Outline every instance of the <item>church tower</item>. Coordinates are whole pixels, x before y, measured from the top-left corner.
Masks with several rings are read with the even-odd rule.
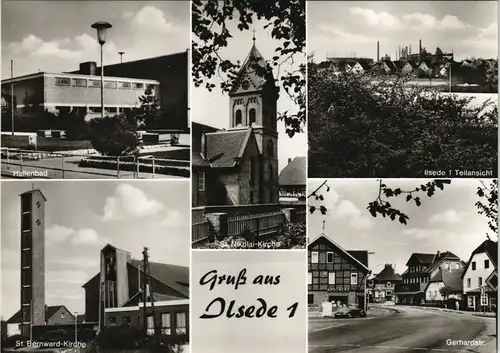
[[[279,203],[278,171],[278,143],[277,120],[277,107],[278,93],[272,71],[267,65],[262,55],[256,47],[254,34],[252,47],[239,72],[235,85],[229,95],[230,99],[230,129],[246,129],[251,127],[256,138],[260,156],[260,186],[259,204]]]

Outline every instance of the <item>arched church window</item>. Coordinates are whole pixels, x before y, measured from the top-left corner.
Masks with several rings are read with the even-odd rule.
[[[249,125],[253,124],[254,122],[255,124],[256,118],[256,110],[253,108],[252,107],[249,111]]]
[[[242,114],[241,110],[238,109],[236,112],[235,117],[235,126],[241,125],[242,123]]]

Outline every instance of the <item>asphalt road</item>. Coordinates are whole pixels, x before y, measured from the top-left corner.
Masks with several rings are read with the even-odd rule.
[[[401,312],[383,316],[378,316],[365,319],[323,320],[314,323],[310,321],[309,330],[309,353],[332,353],[337,352],[354,353],[378,353],[437,352],[488,352],[487,346],[469,345],[465,343],[451,344],[446,340],[463,341],[471,341],[478,337],[493,339],[484,333],[491,332],[491,325],[496,325],[496,320],[489,318],[482,318],[476,316],[425,310],[414,308],[397,307]]]

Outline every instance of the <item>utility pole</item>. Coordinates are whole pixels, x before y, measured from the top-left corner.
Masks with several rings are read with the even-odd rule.
[[[146,288],[147,290],[146,279],[147,281],[146,274],[147,254],[147,248],[145,247],[142,253],[143,255],[143,281],[142,285],[143,297],[143,328],[145,336],[147,336],[147,308],[146,304],[147,300],[147,295]]]
[[[147,335],[147,325],[146,304],[147,299],[148,301],[148,296],[151,303],[151,310],[153,321],[153,326],[154,334],[156,335],[158,331],[157,328],[155,311],[154,304],[154,300],[151,287],[150,280],[150,268],[148,258],[148,248],[144,247],[143,253],[144,277],[143,285],[144,297],[144,319],[146,330]]]
[[[14,126],[14,94],[13,71],[13,60],[11,60],[11,102],[11,125],[12,135],[13,137],[15,133]]]

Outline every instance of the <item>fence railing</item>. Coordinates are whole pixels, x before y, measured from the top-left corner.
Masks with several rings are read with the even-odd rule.
[[[208,240],[210,236],[210,223],[207,219],[199,222],[193,222],[192,225],[192,241],[193,243],[197,243],[203,241]]]
[[[2,175],[16,177],[56,178],[60,179],[71,178],[80,178],[74,174],[97,176],[111,178],[132,178],[137,179],[141,178],[141,172],[151,178],[155,178],[157,174],[189,177],[190,161],[156,158],[152,155],[142,156],[99,156],[89,153],[55,152],[45,152],[1,147],[1,153]],[[81,158],[80,162],[75,158]],[[94,170],[85,170],[85,168],[92,169]]]
[[[227,221],[228,225],[228,229],[227,236],[237,236],[243,233],[244,231],[249,230],[253,232],[258,236],[271,235],[277,233],[281,225],[285,220],[285,215],[280,211],[275,212],[255,214],[230,216]]]

